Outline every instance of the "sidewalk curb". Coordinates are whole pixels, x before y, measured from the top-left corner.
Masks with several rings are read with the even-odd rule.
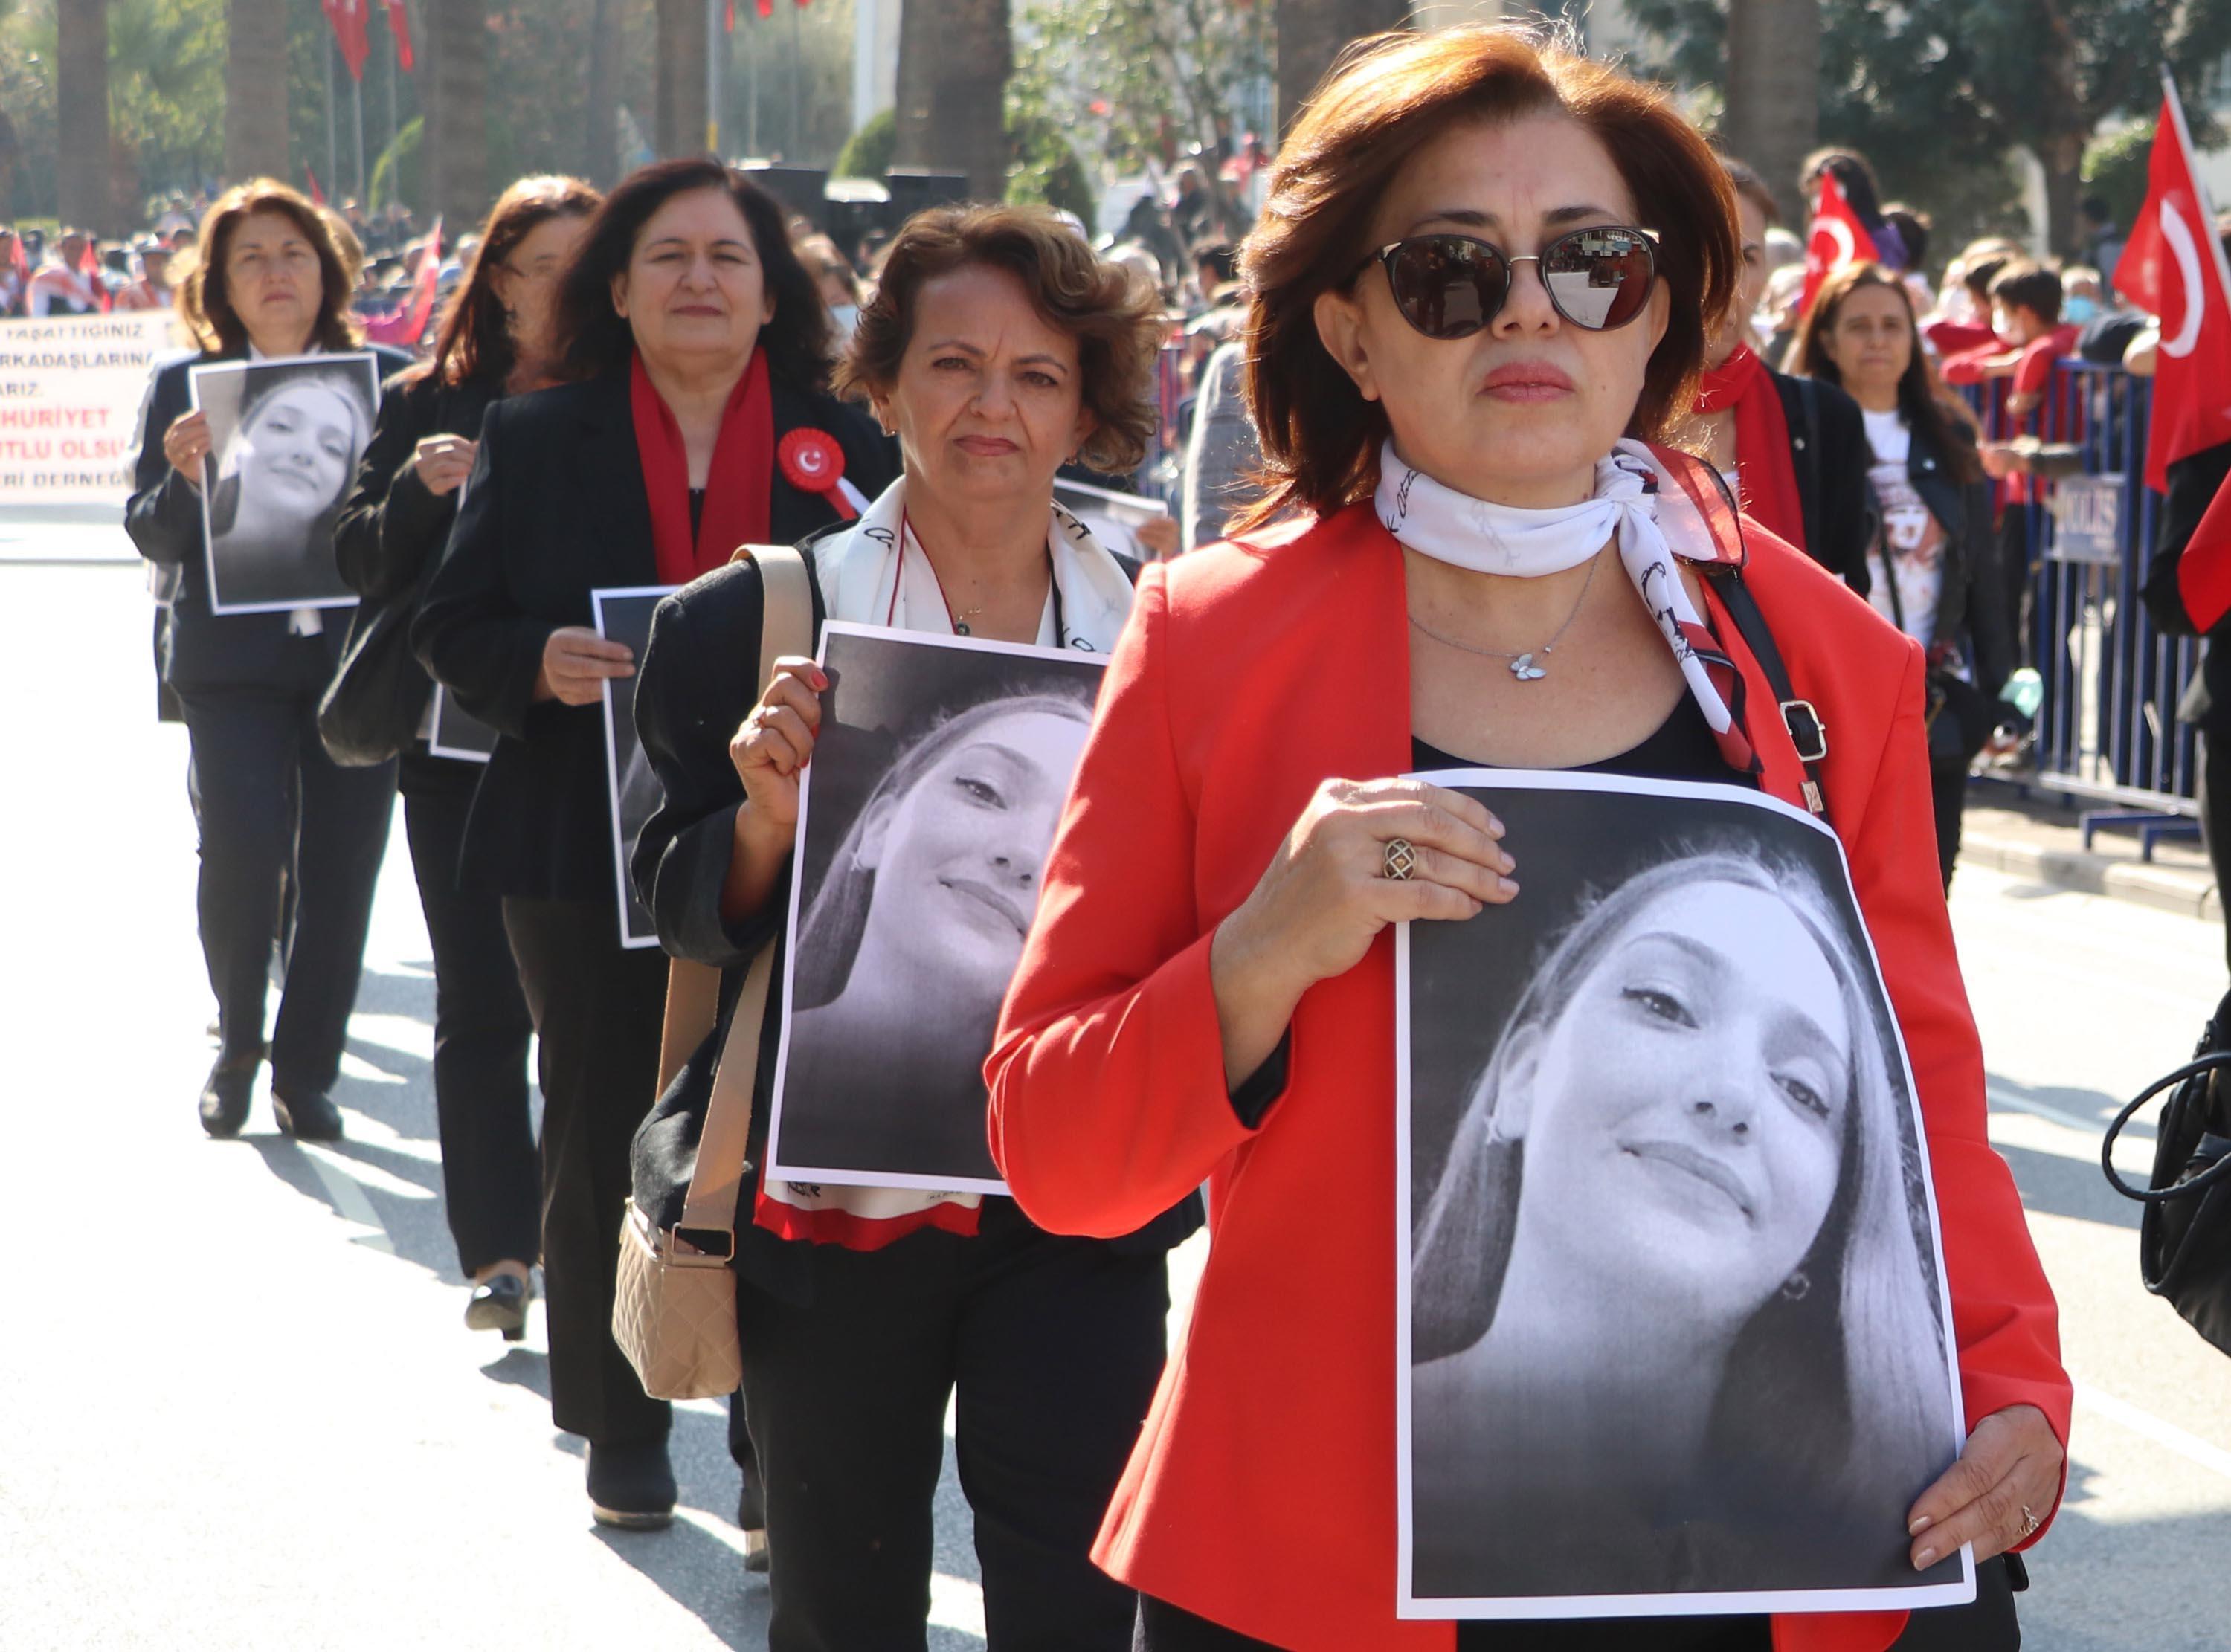
[[[2105,895],[2211,923],[2222,923],[2225,911],[2214,880],[2116,855],[2073,849],[2059,849],[1970,829],[1963,832],[1958,860],[2076,892]]]

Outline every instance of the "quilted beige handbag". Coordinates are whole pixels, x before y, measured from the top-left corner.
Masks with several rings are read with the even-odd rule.
[[[774,944],[772,939],[752,958],[720,1056],[681,1219],[671,1229],[659,1229],[630,1198],[623,1227],[611,1331],[650,1397],[671,1400],[709,1398],[734,1392],[741,1384],[742,1365],[733,1271],[738,1209],[742,1189],[760,1037],[772,975]],[[763,694],[779,655],[812,653],[812,607],[807,571],[801,554],[788,546],[746,546],[735,554],[759,563],[765,596],[759,684]],[[660,1094],[716,1024],[721,972],[705,965],[671,960],[657,1083]]]

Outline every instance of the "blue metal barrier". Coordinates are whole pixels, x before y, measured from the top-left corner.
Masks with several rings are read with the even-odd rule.
[[[2083,475],[2032,487],[2040,497],[2008,509],[2015,516],[2027,567],[2022,634],[2026,659],[2040,674],[2045,693],[2037,720],[2035,784],[2082,799],[2122,803],[2178,815],[2195,814],[2195,738],[2174,715],[2178,698],[2197,665],[2197,642],[2163,636],[2153,628],[2138,595],[2153,546],[2159,499],[2144,481],[2150,382],[2112,367],[2069,358],[2060,363],[2050,385],[2047,417],[2028,421],[2028,429],[2078,446]],[[1969,393],[1990,441],[2006,440],[2014,424],[2004,414],[2002,384]],[[2009,552],[2016,548],[2011,532],[2001,542]]]

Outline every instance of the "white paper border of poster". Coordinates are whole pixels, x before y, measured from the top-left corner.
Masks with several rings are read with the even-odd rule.
[[[640,935],[632,930],[629,891],[630,869],[623,831],[621,798],[622,778],[618,765],[617,726],[613,700],[614,680],[605,679],[600,696],[602,713],[609,811],[616,881],[615,886],[618,932],[623,948],[644,949],[660,945],[655,932]],[[636,587],[602,588],[591,590],[594,628],[600,638],[605,636],[605,606],[608,600],[666,597],[680,587],[669,584]],[[639,671],[640,655],[635,663]]]
[[[370,390],[370,409],[375,419],[381,400],[378,358],[369,352],[356,351],[306,354],[278,358],[239,358],[196,365],[188,370],[190,403],[194,411],[202,411],[201,384],[207,376],[246,378],[251,371],[314,364],[320,365],[360,365]],[[219,597],[210,519],[213,479],[208,468],[215,458],[214,450],[205,459],[203,486],[197,490],[204,533],[204,560],[211,612],[221,616],[265,612],[291,612],[303,608],[327,610],[356,607],[360,598],[353,592],[314,600],[252,603],[224,603]],[[352,463],[349,487],[353,487],[354,467]]]
[[[1411,924],[1396,925],[1395,957],[1396,1339],[1394,1343],[1398,1488],[1397,1617],[1405,1620],[1532,1620],[1599,1617],[1667,1617],[1750,1613],[1811,1613],[1897,1610],[1970,1604],[1976,1597],[1973,1546],[1963,1545],[1960,1582],[1876,1588],[1536,1597],[1418,1597],[1413,1595],[1412,1322],[1412,1191],[1408,1146],[1411,1129]],[[1804,811],[1767,794],[1722,784],[1560,771],[1465,768],[1420,771],[1406,776],[1447,788],[1581,791],[1723,802],[1775,811],[1833,842],[1848,885],[1849,861],[1832,829]],[[1902,1034],[1897,1041],[1916,1139],[1922,1145],[1923,1180],[1929,1208],[1948,1388],[1957,1432],[1947,1447],[1956,1454],[1967,1433],[1934,1180],[1915,1081]],[[1879,958],[1869,934],[1866,954],[1887,1003]]]
[[[484,765],[490,761],[493,751],[470,746],[445,744],[442,737],[444,726],[452,716],[469,719],[470,715],[451,700],[444,685],[436,682],[433,687],[429,723],[428,752],[434,756]]]
[[[784,1161],[780,1150],[785,1088],[791,1048],[798,932],[802,913],[802,878],[792,876],[784,947],[783,1014],[773,1086],[765,1173],[768,1179],[801,1184],[894,1188],[925,1191],[950,1191],[1009,1196],[1004,1179],[923,1175],[801,1165]],[[846,636],[960,651],[1105,666],[1106,655],[978,638],[896,630],[886,627],[831,620],[824,623],[817,662],[825,664],[831,637]],[[812,791],[812,769],[809,764],[801,784],[795,842],[802,846],[806,841]]]

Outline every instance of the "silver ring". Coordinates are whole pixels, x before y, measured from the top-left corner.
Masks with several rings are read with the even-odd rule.
[[[1417,854],[1413,845],[1406,839],[1396,837],[1386,842],[1383,855],[1383,875],[1390,881],[1408,881],[1413,875],[1417,861]]]

